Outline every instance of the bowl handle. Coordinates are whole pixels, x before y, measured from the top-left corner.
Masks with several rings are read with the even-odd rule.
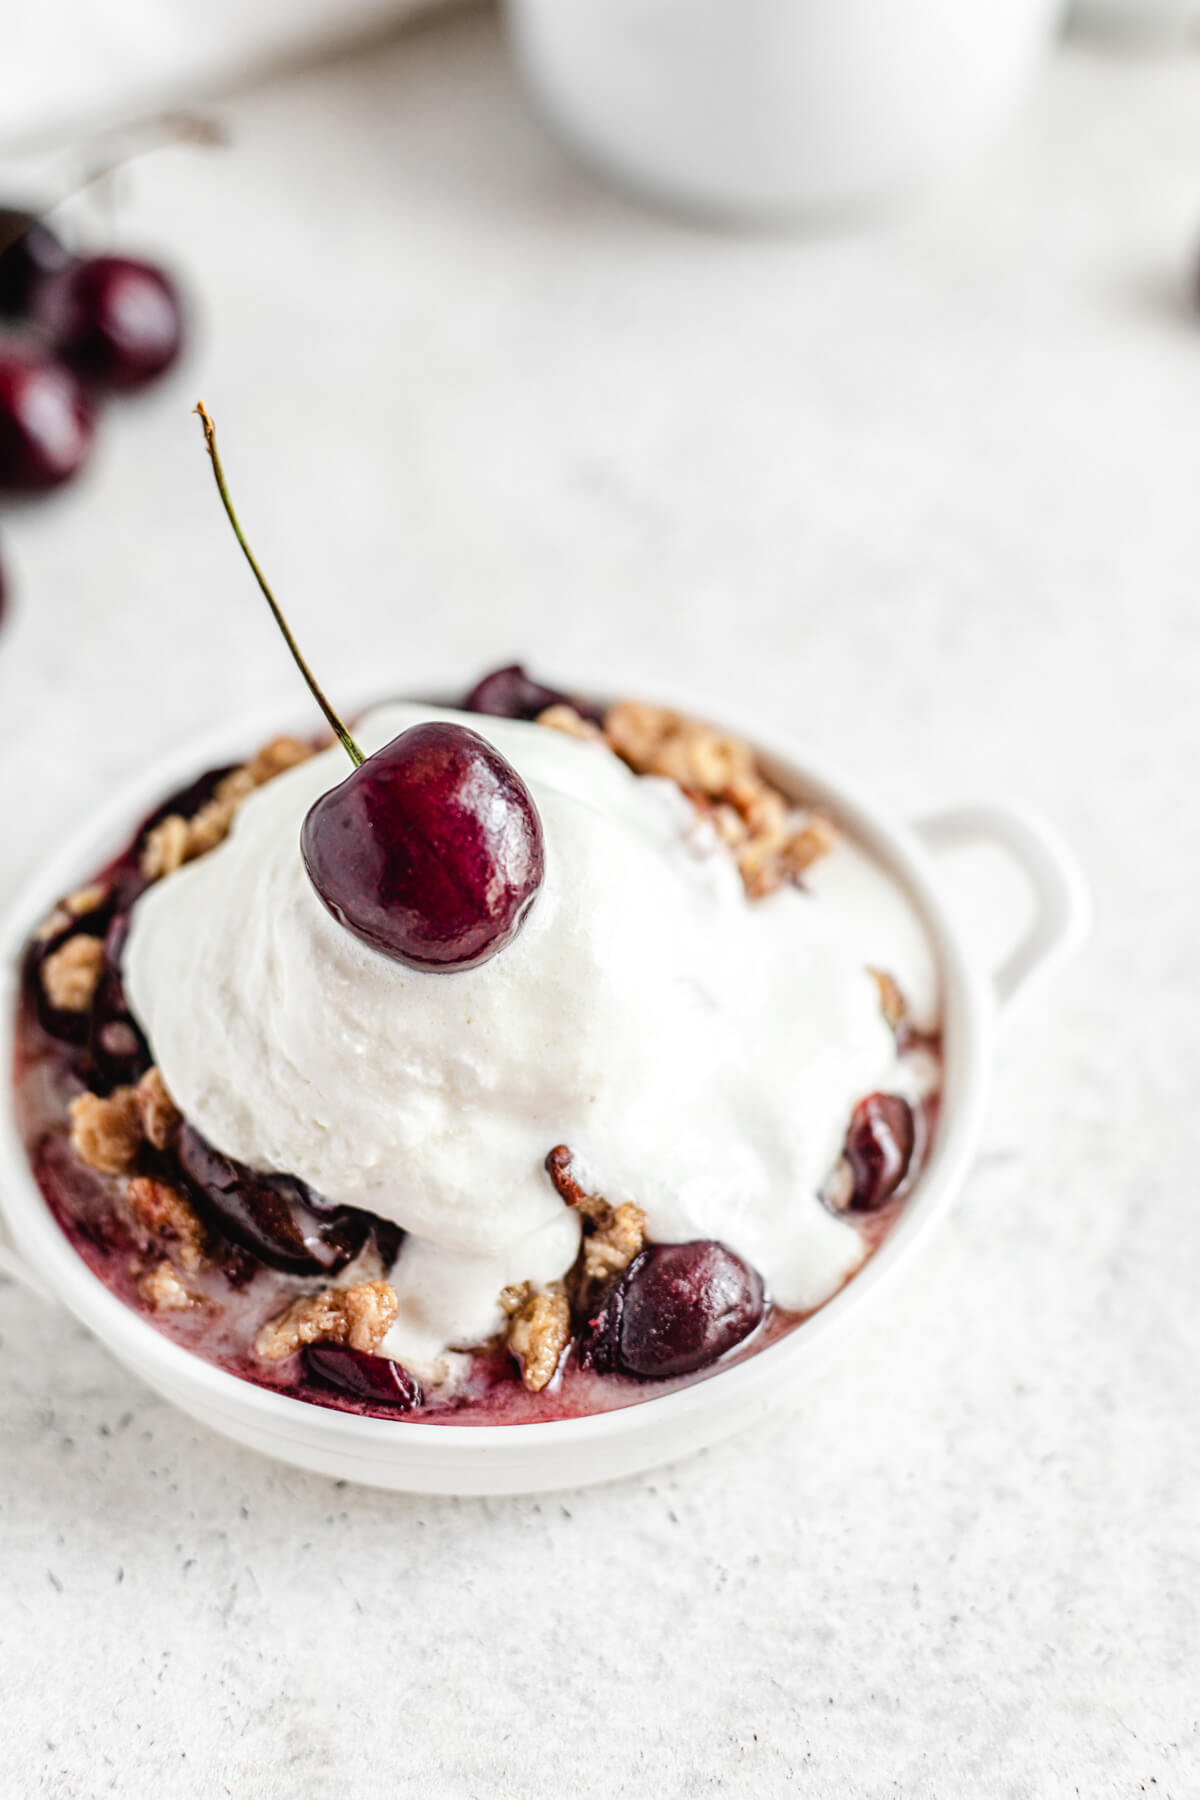
[[[941,811],[914,822],[914,829],[933,851],[983,843],[999,847],[1022,868],[1034,889],[1034,915],[1025,935],[992,977],[998,1008],[1005,1016],[1084,943],[1091,928],[1092,906],[1088,883],[1075,856],[1054,828],[1033,809],[1004,802],[981,802]]]

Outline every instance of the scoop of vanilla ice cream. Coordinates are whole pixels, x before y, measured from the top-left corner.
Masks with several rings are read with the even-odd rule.
[[[148,890],[136,906],[124,959],[125,988],[171,1093],[190,1121],[222,1151],[253,1167],[295,1174],[328,1199],[388,1217],[409,1232],[395,1275],[402,1311],[386,1349],[424,1365],[444,1346],[475,1343],[499,1327],[499,1288],[522,1278],[544,1284],[571,1266],[579,1225],[552,1188],[542,1164],[560,1141],[580,1155],[609,1200],[637,1199],[655,1239],[719,1238],[761,1271],[776,1304],[803,1311],[824,1301],[862,1260],[860,1233],[821,1205],[817,1191],[839,1153],[853,1104],[896,1072],[896,1056],[860,937],[835,906],[791,887],[751,905],[729,856],[696,823],[692,808],[673,784],[634,776],[605,747],[522,722],[461,716],[511,760],[529,786],[545,827],[546,880],[517,939],[481,967],[449,974],[411,969],[369,948],[331,918],[307,880],[298,839],[309,804],[348,773],[338,746],[295,768],[247,798],[225,843]],[[357,734],[368,752],[422,719],[459,717],[425,705],[393,704],[371,712]]]

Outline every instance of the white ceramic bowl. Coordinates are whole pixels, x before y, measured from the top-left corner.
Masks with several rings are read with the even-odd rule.
[[[0,1205],[12,1246],[0,1245],[0,1266],[40,1292],[66,1305],[134,1373],[194,1417],[259,1452],[332,1476],[404,1491],[462,1494],[529,1493],[618,1477],[680,1457],[750,1424],[793,1393],[868,1315],[871,1302],[944,1213],[963,1180],[978,1140],[992,1049],[993,1018],[1072,950],[1086,934],[1089,912],[1086,888],[1070,854],[1050,829],[1030,813],[1003,805],[975,805],[906,826],[891,821],[854,788],[806,753],[759,740],[762,754],[779,785],[827,806],[907,888],[936,948],[943,994],[945,1071],[941,1117],[932,1155],[901,1217],[882,1248],[841,1293],[793,1333],[746,1360],[681,1390],[592,1417],[512,1426],[427,1425],[368,1418],[318,1407],[246,1383],[179,1347],[110,1293],[76,1254],[49,1212],[31,1175],[8,1097],[0,1108]],[[58,898],[124,846],[138,821],[167,793],[208,767],[235,760],[273,732],[297,728],[296,708],[288,716],[242,717],[180,749],[130,784],[64,843],[20,893],[0,928],[0,1026],[10,1067],[20,955],[31,930]],[[975,841],[997,844],[1024,868],[1036,893],[1036,912],[1024,941],[995,975],[975,966],[942,902],[933,852]]]

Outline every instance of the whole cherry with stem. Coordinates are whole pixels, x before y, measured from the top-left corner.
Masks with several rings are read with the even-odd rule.
[[[319,898],[334,918],[377,952],[416,969],[451,972],[478,966],[512,942],[526,920],[544,878],[544,846],[541,822],[531,794],[515,768],[478,733],[448,720],[412,725],[371,756],[365,756],[313,677],[242,531],[227,488],[211,418],[201,403],[197,408],[221,501],[237,540],[308,688],[354,766],[348,777],[312,804],[301,830],[301,848],[306,870]]]

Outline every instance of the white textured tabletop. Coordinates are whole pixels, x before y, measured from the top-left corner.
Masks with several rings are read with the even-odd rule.
[[[1200,61],[1129,63],[1071,52],[1006,139],[934,196],[876,226],[808,242],[711,235],[637,211],[577,174],[525,113],[488,19],[469,16],[231,102],[229,150],[162,152],[127,182],[119,233],[185,269],[202,317],[190,367],[154,398],[111,414],[90,481],[56,503],[0,523],[19,594],[0,641],[2,876],[8,886],[130,767],[260,693],[294,694],[294,678],[218,516],[190,402],[210,403],[251,536],[328,686],[403,686],[519,652],[556,675],[680,686],[797,732],[904,811],[983,792],[1035,799],[1080,849],[1099,902],[1093,947],[1003,1042],[983,1153],[951,1221],[922,1263],[789,1414],[688,1464],[605,1488],[527,1501],[411,1501],[302,1476],[211,1438],[143,1390],[78,1328],[10,1284],[0,1290],[1,1792],[7,1796],[402,1796],[422,1800],[806,1795],[1007,1800],[1200,1793],[1198,1629],[1200,1215],[1196,1169],[1200,970],[1200,328],[1178,296],[1200,209]]]

